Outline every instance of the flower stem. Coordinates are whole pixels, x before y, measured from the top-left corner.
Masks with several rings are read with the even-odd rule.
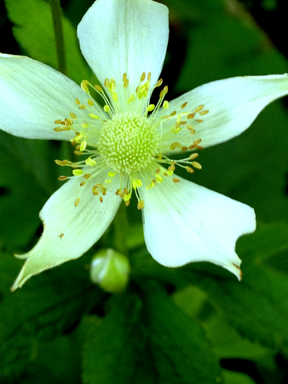
[[[117,213],[113,222],[114,232],[114,240],[115,248],[120,252],[126,255],[128,250],[127,243],[128,220],[127,217],[127,209],[124,203],[122,202]]]
[[[54,31],[56,47],[57,56],[58,64],[58,70],[64,74],[66,74],[66,63],[65,52],[64,37],[63,33],[62,16],[62,12],[60,4],[60,0],[49,0],[52,15]]]

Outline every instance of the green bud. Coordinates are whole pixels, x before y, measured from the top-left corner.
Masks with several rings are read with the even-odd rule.
[[[90,273],[90,277],[92,282],[99,285],[104,291],[112,293],[117,293],[123,291],[127,285],[130,271],[130,266],[129,261],[126,256],[123,255],[110,248],[100,250],[93,258],[91,264]]]

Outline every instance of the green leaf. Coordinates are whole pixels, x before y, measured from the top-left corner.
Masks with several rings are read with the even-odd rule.
[[[137,257],[133,260],[134,276],[139,279],[144,276],[150,276],[165,283],[170,283],[177,287],[184,287],[190,284],[198,286],[206,295],[207,299],[211,304],[228,323],[245,337],[275,351],[283,351],[288,354],[288,331],[287,327],[288,317],[288,285],[287,270],[281,271],[272,266],[277,261],[277,256],[282,257],[288,254],[288,223],[283,223],[259,226],[255,234],[243,237],[239,241],[237,250],[243,261],[243,279],[239,284],[231,274],[218,267],[205,263],[195,263],[177,270],[166,269],[153,263],[148,255],[144,258]]]
[[[195,320],[189,318],[181,312],[158,286],[153,284],[150,288],[144,288],[144,294],[142,299],[134,294],[127,293],[114,302],[111,312],[102,320],[95,318],[90,321],[90,331],[87,336],[84,352],[84,367],[83,378],[85,384],[128,383],[187,384],[212,383],[220,379],[218,363],[211,351],[202,328]]]
[[[17,248],[25,245],[30,241],[32,236],[41,223],[39,217],[39,212],[45,202],[49,196],[56,188],[56,167],[54,161],[57,151],[46,141],[35,141],[22,139],[0,132],[0,186],[2,192],[0,198],[0,220],[2,224],[0,235],[0,243],[2,242],[6,248],[16,250]]]
[[[9,19],[14,23],[13,32],[17,41],[25,53],[32,58],[45,63],[57,69],[57,61],[53,25],[50,7],[48,3],[42,0],[5,0],[7,10]],[[97,81],[83,58],[80,51],[75,29],[69,20],[63,17],[63,29],[64,35],[67,66],[67,75],[79,84],[84,79],[94,82]]]
[[[255,381],[251,379],[248,375],[242,373],[234,372],[226,370],[223,370],[223,372],[224,384],[255,384]]]
[[[102,297],[103,293],[90,284],[88,273],[84,268],[84,263],[88,261],[83,257],[75,262],[71,262],[35,277],[26,284],[24,288],[13,293],[9,293],[9,288],[20,269],[21,262],[13,257],[2,252],[0,256],[0,356],[1,363],[0,372],[0,381],[13,380],[28,369],[30,363],[36,359],[39,342],[53,339],[64,332],[67,332],[79,322],[83,314],[91,310]]]
[[[211,346],[207,341],[203,328],[195,320],[195,318],[190,318],[180,311],[166,295],[157,285],[151,285],[149,291],[145,288],[145,300],[146,317],[150,332],[152,357],[159,372],[159,383],[168,384],[181,384],[215,383],[221,381],[219,367],[216,359],[211,350]]]
[[[84,348],[83,361],[83,382],[89,384],[100,384],[117,382],[118,384],[134,382],[134,378],[136,366],[136,361],[140,362],[140,357],[136,350],[143,348],[143,336],[138,325],[138,319],[141,306],[141,302],[135,295],[125,295],[125,297],[120,297],[118,301],[114,302],[111,312],[101,321],[95,317],[88,321],[89,330]]]

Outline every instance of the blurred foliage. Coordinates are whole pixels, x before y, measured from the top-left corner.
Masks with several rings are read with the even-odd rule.
[[[155,263],[145,248],[140,215],[132,203],[128,210],[129,220],[133,224],[127,238],[132,271],[131,280],[126,292],[114,296],[106,294],[89,282],[88,265],[96,249],[109,244],[113,231],[109,230],[95,247],[81,258],[34,277],[20,290],[12,294],[9,289],[21,266],[21,262],[12,256],[12,251],[22,253],[35,244],[42,230],[38,213],[48,197],[59,185],[57,178],[59,170],[52,160],[59,158],[69,149],[64,145],[16,138],[0,132],[0,341],[0,383],[85,383],[90,384],[139,383],[188,384],[192,383],[261,384],[284,384],[288,377],[287,363],[288,355],[288,222],[287,173],[288,116],[284,101],[277,101],[263,112],[247,132],[229,142],[204,150],[201,154],[202,171],[193,175],[193,181],[255,207],[260,224],[255,234],[243,237],[238,241],[237,250],[243,261],[243,280],[240,284],[228,271],[206,263],[193,264],[177,269],[167,269]],[[287,71],[286,49],[280,40],[287,26],[283,25],[284,1],[228,0],[162,0],[170,9],[170,42],[162,76],[168,85],[170,99],[203,83],[230,76],[281,73]],[[51,15],[48,2],[43,0],[6,0],[2,3],[0,25],[7,38],[0,42],[0,50],[9,53],[24,54],[56,67],[56,57]],[[94,81],[92,73],[81,56],[76,36],[76,27],[93,0],[62,0],[64,29],[69,76],[78,83],[83,79]]]

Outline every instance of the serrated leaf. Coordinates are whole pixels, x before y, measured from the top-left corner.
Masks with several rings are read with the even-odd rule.
[[[26,54],[32,58],[45,63],[57,69],[57,61],[53,25],[50,7],[48,3],[42,0],[5,0],[5,4],[8,12],[9,19],[14,23],[13,32],[17,41]],[[95,82],[95,78],[92,72],[81,55],[75,29],[69,20],[63,17],[63,28],[67,66],[67,75],[79,84],[84,79]]]
[[[153,359],[160,375],[158,383],[168,384],[181,384],[215,383],[221,381],[220,372],[217,360],[213,354],[202,327],[194,319],[187,316],[177,308],[169,298],[156,286],[152,285],[149,292],[145,288],[145,295],[144,299],[146,312],[146,317],[150,332],[150,342]]]
[[[102,297],[102,293],[91,285],[88,274],[84,269],[85,257],[37,276],[26,284],[24,289],[9,294],[9,288],[19,271],[21,262],[13,257],[2,252],[0,256],[0,295],[1,299],[0,308],[0,380],[12,380],[18,377],[34,359],[38,343],[44,340],[52,340],[78,323],[85,312],[90,310]]]
[[[187,384],[212,383],[219,379],[219,367],[217,361],[209,349],[209,344],[200,325],[183,314],[161,290],[153,285],[151,289],[144,288],[143,301],[135,295],[127,293],[115,303],[112,310],[103,320],[95,319],[94,325],[90,323],[90,331],[87,336],[84,352],[84,371],[83,375],[84,383],[89,384],[128,383]]]
[[[125,295],[125,297],[120,298],[118,302],[115,302],[111,311],[100,323],[96,317],[93,322],[91,318],[89,322],[90,331],[87,336],[83,356],[83,382],[86,384],[105,384],[117,382],[119,384],[134,382],[135,376],[136,361],[141,359],[136,353],[138,345],[140,351],[143,346],[143,335],[139,328],[138,322],[139,314],[141,307],[141,301],[134,295]]]
[[[288,294],[288,283],[287,274],[270,266],[270,258],[283,251],[288,249],[288,223],[277,223],[269,225],[261,225],[255,234],[243,237],[239,241],[238,252],[243,260],[243,279],[240,283],[232,276],[218,267],[205,263],[195,263],[177,270],[166,269],[152,262],[147,254],[145,261],[139,257],[134,260],[132,267],[138,279],[144,276],[151,276],[155,279],[172,284],[177,287],[183,287],[192,283],[206,293],[207,298],[211,303],[227,321],[245,337],[275,351],[283,350],[287,355],[288,347],[288,304],[287,300]]]

